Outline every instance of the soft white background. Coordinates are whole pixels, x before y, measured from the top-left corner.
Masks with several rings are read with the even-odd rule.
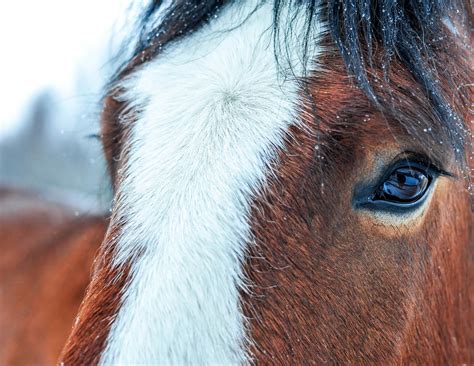
[[[99,118],[103,86],[114,70],[113,56],[125,56],[119,50],[125,35],[129,34],[137,11],[147,1],[115,0],[84,0],[80,1],[64,0],[28,0],[24,1],[0,1],[0,10],[0,184],[29,190],[45,196],[66,201],[87,211],[107,208],[110,203],[110,189],[107,172],[99,140],[87,136],[99,132]]]
[[[0,45],[1,49],[0,66],[0,98],[2,106],[0,110],[0,129],[4,129],[19,120],[30,98],[40,90],[46,87],[51,87],[59,91],[65,99],[74,97],[79,94],[96,92],[96,90],[77,90],[79,82],[91,83],[95,88],[100,82],[101,70],[106,64],[110,49],[111,30],[123,20],[123,15],[128,4],[128,0],[84,0],[80,1],[66,0],[31,0],[27,1],[0,1]]]

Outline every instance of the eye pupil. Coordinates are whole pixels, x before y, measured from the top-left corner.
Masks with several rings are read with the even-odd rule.
[[[390,202],[406,204],[415,202],[421,198],[426,192],[430,182],[430,178],[427,173],[420,169],[413,167],[400,167],[395,170],[385,181],[377,191],[374,196],[374,200],[381,200]]]
[[[405,184],[406,180],[406,176],[403,174],[397,173],[397,176],[398,184],[401,185]]]

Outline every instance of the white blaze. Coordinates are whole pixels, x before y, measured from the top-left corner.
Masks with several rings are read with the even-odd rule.
[[[242,268],[246,247],[251,240],[249,219],[253,198],[262,189],[271,166],[284,145],[284,139],[290,125],[298,122],[299,85],[293,73],[284,74],[276,65],[272,30],[272,5],[266,4],[249,16],[255,5],[255,1],[245,5],[240,1],[223,10],[211,23],[170,47],[155,60],[146,64],[123,83],[125,90],[124,97],[139,114],[133,126],[128,160],[120,187],[123,198],[116,208],[124,214],[126,224],[119,240],[117,264],[132,259],[132,280],[126,291],[123,304],[113,325],[101,360],[103,364],[155,363],[166,364],[216,364],[247,363],[251,358],[247,351],[246,324],[240,308],[239,290],[245,285]],[[317,47],[322,31],[321,27],[311,39],[311,56],[316,58],[321,50]],[[296,65],[294,72],[301,74],[301,66]],[[141,250],[142,256],[134,257]]]

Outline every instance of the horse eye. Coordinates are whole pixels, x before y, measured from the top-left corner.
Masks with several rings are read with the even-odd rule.
[[[395,169],[391,174],[378,188],[373,196],[372,200],[377,201],[383,201],[398,204],[410,204],[415,202],[422,198],[428,190],[432,177],[426,172],[419,168],[404,166]]]

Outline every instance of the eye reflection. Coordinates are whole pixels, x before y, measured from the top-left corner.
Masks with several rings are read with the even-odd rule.
[[[420,168],[404,166],[396,169],[391,174],[376,191],[373,197],[373,201],[384,201],[402,204],[408,204],[416,202],[424,196],[428,188],[432,178],[429,174]]]

